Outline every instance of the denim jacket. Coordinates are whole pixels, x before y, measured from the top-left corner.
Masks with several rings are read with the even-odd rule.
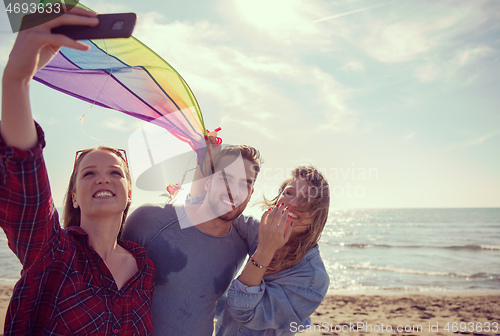
[[[329,284],[329,277],[321,260],[318,245],[307,252],[304,258],[293,268],[265,277],[259,286],[253,287],[247,287],[237,280],[233,280],[227,294],[224,310],[218,318],[216,329],[216,336],[255,336],[294,335],[298,328],[304,328],[311,323],[310,316],[320,304],[327,292]]]
[[[296,330],[304,329],[311,324],[310,316],[321,303],[327,292],[330,280],[321,258],[318,245],[307,252],[303,259],[294,267],[278,273],[267,276],[262,280],[260,286],[250,287],[245,286],[237,279],[233,280],[225,296],[220,299],[217,306],[217,313],[216,336],[272,336],[295,335]],[[258,241],[257,237],[259,222],[250,217],[241,216],[232,222],[236,229],[243,239],[247,241],[250,255],[255,251]],[[187,196],[185,204],[201,204],[207,194],[203,194],[195,197]]]

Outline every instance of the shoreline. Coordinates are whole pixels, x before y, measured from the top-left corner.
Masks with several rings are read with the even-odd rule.
[[[302,330],[296,326],[291,325],[291,330],[301,335],[317,336],[343,334],[378,335],[454,335],[459,334],[482,335],[500,335],[500,291],[464,292],[390,292],[368,292],[336,291],[329,292],[318,309],[311,316],[312,323],[310,329]],[[13,289],[13,285],[0,284],[0,334],[2,333],[6,312]],[[491,331],[485,331],[488,325]]]

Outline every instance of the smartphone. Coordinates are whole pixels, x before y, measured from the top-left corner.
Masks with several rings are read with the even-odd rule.
[[[131,36],[136,22],[136,13],[114,13],[112,14],[102,14],[96,15],[99,21],[98,25],[93,27],[81,25],[65,25],[56,27],[51,30],[52,33],[63,34],[69,37],[77,40],[96,39],[119,38],[127,38]]]

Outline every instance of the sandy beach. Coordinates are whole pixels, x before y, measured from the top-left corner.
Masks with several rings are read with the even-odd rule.
[[[312,317],[313,324],[309,330],[301,330],[296,326],[291,325],[291,330],[299,332],[303,335],[313,336],[354,334],[365,335],[500,335],[500,293],[491,293],[413,294],[401,293],[399,294],[338,294],[328,295]],[[5,315],[13,287],[8,285],[0,285],[0,319],[1,325],[0,334],[2,333]]]
[[[312,328],[301,333],[309,336],[354,334],[365,335],[454,335],[458,334],[477,335],[500,335],[500,293],[473,294],[469,293],[437,294],[376,294],[330,295],[325,298],[321,305],[312,316]]]
[[[4,334],[3,333],[4,321],[5,323],[5,317],[10,298],[12,295],[13,286],[5,285],[0,285],[0,327],[1,325],[0,331],[0,335]]]

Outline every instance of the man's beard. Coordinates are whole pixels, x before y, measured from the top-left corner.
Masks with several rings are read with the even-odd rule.
[[[238,209],[237,210],[237,211],[233,213],[233,211],[229,212],[217,217],[218,218],[225,221],[232,221],[240,216],[243,211],[244,210]]]
[[[219,204],[223,202],[220,198],[216,200],[209,198],[209,202],[208,202],[211,209],[215,216],[220,219],[229,222],[239,217],[240,216],[244,209],[241,204],[235,207],[233,207],[233,209],[229,211],[220,209]],[[208,198],[211,195],[207,195]]]

